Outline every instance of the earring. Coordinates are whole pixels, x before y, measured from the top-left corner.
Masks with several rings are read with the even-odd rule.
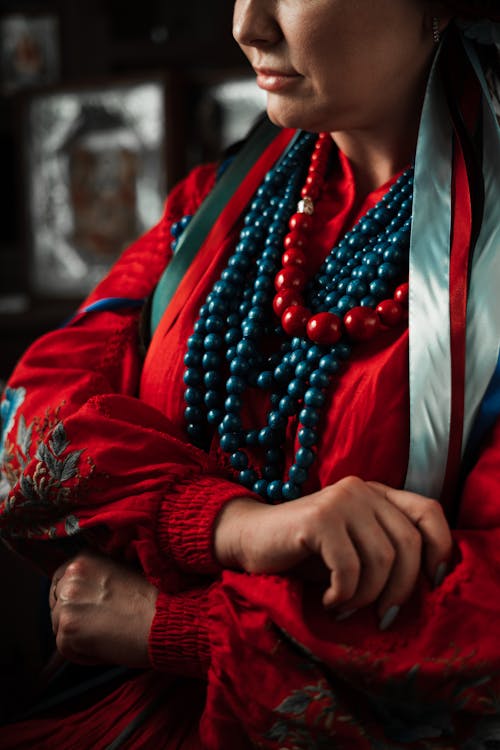
[[[437,45],[440,43],[441,36],[440,27],[440,21],[439,17],[434,16],[432,20],[432,28],[434,44]]]

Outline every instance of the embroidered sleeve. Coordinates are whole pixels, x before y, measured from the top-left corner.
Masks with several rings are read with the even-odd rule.
[[[83,539],[106,552],[139,558],[148,576],[157,583],[175,562],[179,568],[205,573],[218,571],[211,548],[211,531],[216,515],[227,500],[241,495],[241,487],[229,481],[204,453],[189,446],[162,414],[136,399],[141,362],[138,352],[138,311],[127,308],[87,315],[76,324],[51,333],[36,342],[21,359],[9,382],[2,401],[0,533],[11,540]],[[169,256],[170,225],[195,208],[214,181],[213,168],[198,169],[170,195],[162,222],[125,252],[108,276],[90,296],[88,303],[105,296],[143,298],[151,292]],[[192,526],[185,519],[196,519]]]

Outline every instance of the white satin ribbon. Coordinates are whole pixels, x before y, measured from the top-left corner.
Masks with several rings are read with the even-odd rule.
[[[450,431],[451,405],[451,361],[449,315],[449,259],[451,212],[452,127],[438,73],[436,60],[430,77],[423,111],[416,156],[413,219],[410,252],[410,298],[409,317],[410,339],[410,452],[405,488],[435,498],[440,496],[445,475]],[[484,218],[474,255],[467,311],[465,416],[462,449],[463,454],[472,425],[497,363],[499,353],[500,331],[500,133],[487,86],[473,47],[464,39],[464,45],[482,86],[484,121],[483,131],[484,147],[483,170],[486,194]]]

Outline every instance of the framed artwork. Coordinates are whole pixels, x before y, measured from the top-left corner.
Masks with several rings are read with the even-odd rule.
[[[210,81],[201,87],[197,108],[198,115],[195,120],[197,129],[194,136],[200,140],[202,152],[201,158],[208,159],[218,158],[226,148],[244,138],[257,119],[266,110],[266,94],[256,85],[255,76],[233,74],[227,77],[222,77],[218,80]]]
[[[84,296],[101,279],[124,248],[161,217],[167,179],[166,143],[170,130],[165,107],[166,80],[160,79],[106,83],[96,86],[51,91],[32,96],[27,108],[24,137],[30,259],[30,289],[36,297],[75,298]]]
[[[10,14],[0,18],[0,81],[3,94],[8,94],[27,88],[34,88],[56,83],[59,79],[60,65],[60,52],[59,19],[53,14]]]

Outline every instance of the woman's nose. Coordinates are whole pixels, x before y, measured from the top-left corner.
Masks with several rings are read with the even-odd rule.
[[[271,0],[236,0],[233,15],[233,35],[238,44],[242,47],[259,47],[272,45],[281,39],[281,31],[272,9],[276,3]]]

